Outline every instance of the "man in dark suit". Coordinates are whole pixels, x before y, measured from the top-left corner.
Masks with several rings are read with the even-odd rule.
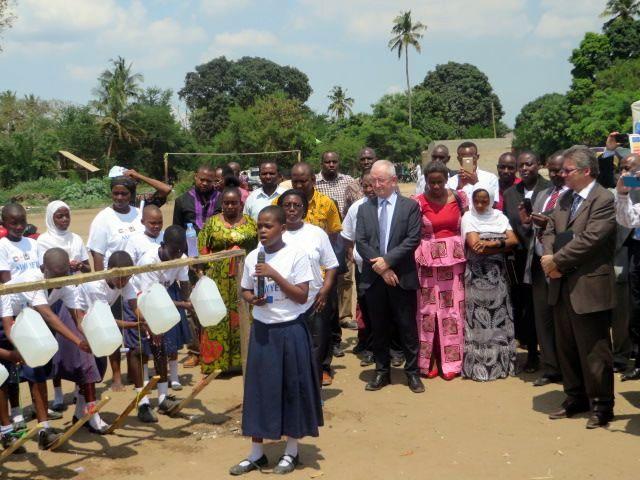
[[[520,243],[514,251],[515,263],[516,284],[512,285],[511,294],[514,316],[515,335],[521,345],[526,346],[528,353],[527,361],[524,368],[525,372],[530,373],[537,371],[539,363],[538,358],[538,345],[535,326],[533,303],[533,296],[531,284],[524,281],[524,276],[528,253],[531,242],[532,230],[522,223],[520,213],[526,198],[533,205],[540,193],[549,187],[550,182],[542,177],[538,172],[540,165],[538,154],[525,150],[518,155],[516,164],[522,181],[508,188],[503,195],[504,211]]]
[[[586,427],[591,429],[607,425],[613,417],[614,394],[613,381],[613,360],[609,330],[612,310],[616,302],[614,287],[615,278],[613,265],[616,239],[616,223],[613,194],[595,182],[598,172],[598,160],[586,146],[574,146],[564,152],[563,175],[570,190],[561,196],[555,209],[550,213],[547,227],[543,235],[544,254],[540,260],[545,273],[550,278],[549,303],[553,305],[558,358],[563,379],[563,386],[567,397],[559,410],[548,415],[550,419],[568,418],[578,413],[592,411]]]
[[[358,209],[356,235],[356,248],[364,260],[359,286],[365,297],[372,328],[372,343],[376,366],[376,377],[366,385],[366,390],[378,390],[390,383],[390,339],[393,326],[396,327],[405,355],[405,371],[410,389],[415,393],[424,392],[424,387],[419,377],[417,359],[419,347],[416,317],[418,281],[414,253],[421,236],[421,215],[417,202],[397,194],[397,179],[393,164],[385,160],[380,160],[373,164],[371,175],[376,197],[362,204]]]

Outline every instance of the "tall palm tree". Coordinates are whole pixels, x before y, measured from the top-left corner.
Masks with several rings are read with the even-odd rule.
[[[139,132],[132,118],[134,112],[131,106],[131,100],[136,99],[141,90],[139,84],[144,80],[141,74],[131,72],[132,64],[127,65],[125,59],[119,56],[115,60],[111,58],[112,70],[107,69],[98,78],[99,85],[93,92],[98,97],[94,105],[100,114],[99,123],[108,140],[106,156],[110,158],[117,142],[138,143]]]
[[[391,32],[393,36],[388,43],[388,47],[393,51],[397,50],[399,60],[404,50],[405,58],[405,66],[407,85],[409,113],[409,126],[412,126],[411,88],[409,77],[409,69],[408,48],[412,45],[419,54],[422,50],[419,41],[423,36],[423,32],[428,28],[420,22],[413,23],[411,16],[411,10],[403,12],[394,19],[394,25]]]
[[[613,17],[606,23],[609,24],[618,19],[625,20],[629,20],[640,14],[640,1],[636,0],[607,0],[605,11],[602,12],[601,17]]]
[[[331,90],[328,98],[331,102],[327,111],[339,120],[343,120],[345,116],[352,114],[352,107],[354,103],[354,99],[346,96],[347,92],[345,88],[344,90],[339,86],[334,86]]]

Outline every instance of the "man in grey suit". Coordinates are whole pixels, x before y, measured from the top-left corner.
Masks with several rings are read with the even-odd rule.
[[[415,393],[425,392],[418,373],[418,353],[419,347],[416,317],[418,281],[414,253],[421,239],[421,215],[418,203],[397,193],[397,179],[393,164],[385,160],[379,160],[373,164],[370,175],[377,196],[362,204],[358,209],[356,232],[356,248],[363,259],[363,264],[359,287],[365,298],[372,328],[372,347],[376,364],[376,377],[366,385],[366,390],[379,390],[390,383],[390,340],[393,326],[395,326],[405,355],[405,371],[410,389]]]
[[[549,305],[547,280],[540,264],[540,259],[543,254],[543,248],[540,238],[548,223],[548,215],[556,206],[561,194],[565,192],[567,188],[564,183],[564,177],[562,176],[563,152],[559,151],[548,157],[546,164],[551,184],[548,188],[538,193],[533,204],[532,214],[528,216],[523,207],[520,209],[521,225],[530,231],[528,238],[527,256],[523,282],[532,285],[533,306],[535,325],[538,343],[540,347],[540,363],[542,374],[532,384],[537,387],[560,381],[561,377],[556,351],[553,314],[553,308]]]
[[[544,253],[540,263],[549,279],[549,302],[554,308],[554,315],[557,350],[566,398],[561,409],[548,415],[552,419],[568,418],[578,413],[591,411],[586,427],[590,429],[605,426],[613,417],[614,394],[613,383],[613,361],[609,330],[612,310],[616,302],[614,287],[615,276],[613,267],[616,237],[616,223],[613,194],[595,182],[598,172],[598,160],[586,146],[573,146],[563,153],[563,175],[570,190],[561,196],[555,209],[550,213],[548,224],[542,238]]]

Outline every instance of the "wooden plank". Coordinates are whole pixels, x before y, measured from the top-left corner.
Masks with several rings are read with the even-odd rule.
[[[200,392],[214,379],[223,372],[220,370],[216,370],[199,381],[196,385],[192,390],[189,396],[181,401],[169,412],[169,416],[175,416],[192,401],[193,401]]]
[[[0,462],[4,461],[6,458],[10,457],[13,452],[19,448],[37,433],[42,428],[43,424],[41,423],[29,430],[16,441],[12,446],[5,450],[0,454]]]
[[[52,451],[57,449],[61,446],[88,421],[89,421],[94,414],[99,412],[110,400],[110,397],[106,396],[100,400],[89,413],[86,414],[82,417],[74,424],[70,427],[55,441],[49,449]]]
[[[238,292],[238,306],[239,322],[240,344],[242,368],[243,376],[246,369],[246,365],[251,325],[251,312],[249,303],[244,300],[241,294],[242,290],[241,285],[241,281],[244,268],[244,258],[242,258],[237,260],[236,277]]]
[[[107,431],[109,434],[119,428],[130,413],[138,404],[139,400],[149,393],[156,385],[160,379],[160,376],[153,376],[149,381],[135,397],[119,415],[111,425]]]
[[[69,285],[78,285],[84,283],[111,278],[125,277],[141,273],[156,271],[214,262],[225,258],[242,257],[247,253],[241,249],[236,249],[232,250],[227,250],[197,257],[172,260],[149,265],[136,266],[115,268],[98,272],[93,272],[23,283],[7,284],[0,285],[0,296],[8,294],[30,291],[51,289]]]

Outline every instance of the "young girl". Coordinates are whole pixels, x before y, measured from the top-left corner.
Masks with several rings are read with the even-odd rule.
[[[312,355],[311,339],[304,317],[310,282],[314,279],[307,253],[293,246],[285,244],[282,238],[285,228],[286,219],[284,210],[277,206],[267,206],[258,215],[258,232],[261,245],[247,256],[241,284],[243,298],[254,306],[245,379],[242,427],[244,436],[252,436],[252,446],[248,457],[230,469],[230,475],[241,475],[266,466],[269,462],[263,451],[263,438],[278,440],[283,436],[287,437],[286,449],[272,472],[282,474],[293,472],[298,462],[298,439],[307,436],[318,436],[318,427],[323,424],[319,381]],[[264,278],[264,295],[258,297],[258,288]],[[258,263],[259,252],[265,252],[265,263]]]

